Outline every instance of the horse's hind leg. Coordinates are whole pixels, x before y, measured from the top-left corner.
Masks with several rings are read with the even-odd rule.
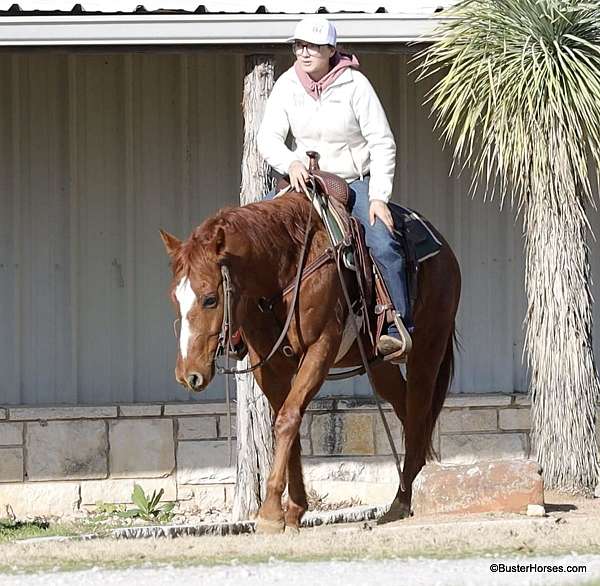
[[[372,370],[373,380],[377,394],[391,404],[395,413],[402,423],[406,431],[406,400],[407,394],[406,387],[406,383],[398,367],[389,363],[381,363]],[[405,494],[402,490],[402,483],[399,481],[399,487],[390,509],[379,521],[387,522],[391,520],[395,520],[407,517],[410,513],[410,499],[402,498]],[[405,474],[406,463],[403,468],[402,478],[406,484]]]
[[[377,523],[385,523],[403,518],[410,514],[413,481],[421,470],[431,449],[431,440],[437,415],[440,410],[434,406],[439,401],[443,402],[449,382],[449,377],[446,377],[447,361],[451,359],[452,344],[447,351],[447,345],[451,343],[451,334],[428,341],[429,356],[427,361],[423,360],[424,351],[417,348],[414,362],[409,362],[407,374],[406,415],[404,422],[405,454],[403,469],[404,487],[400,486],[389,511]]]

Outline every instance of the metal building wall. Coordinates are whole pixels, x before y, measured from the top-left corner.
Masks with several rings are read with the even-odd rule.
[[[243,56],[178,53],[84,54],[17,53],[0,55],[0,373],[0,404],[96,403],[193,399],[173,382],[175,343],[171,332],[172,312],[166,296],[170,273],[157,229],[163,227],[181,236],[217,208],[237,200],[242,127],[240,109]],[[457,392],[524,390],[524,370],[521,363],[524,304],[520,228],[511,211],[467,196],[466,181],[448,177],[450,154],[442,151],[423,103],[425,86],[415,84],[409,55],[362,55],[362,67],[378,90],[390,118],[398,143],[397,200],[423,212],[440,228],[456,251],[463,271],[463,292],[458,326],[462,345],[453,389]],[[365,380],[328,384],[321,394],[368,394]],[[222,398],[223,381],[218,379],[198,400]]]
[[[218,207],[236,202],[239,194],[241,137],[240,103],[243,59],[239,55],[123,54],[28,54],[0,55],[0,324],[0,404],[93,403],[170,400],[188,398],[173,381],[175,342],[172,332],[172,311],[166,294],[170,276],[167,259],[158,232],[160,226],[182,237]],[[222,384],[215,385],[203,398],[219,398]]]

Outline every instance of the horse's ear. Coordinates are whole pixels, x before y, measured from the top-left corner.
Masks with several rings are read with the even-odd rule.
[[[225,230],[223,226],[218,226],[215,233],[212,244],[213,250],[217,258],[221,258],[225,256],[226,250],[226,235]]]
[[[241,256],[244,250],[242,242],[240,240],[240,235],[237,231],[229,229],[229,226],[220,224],[216,226],[212,237],[206,245],[218,262],[222,262],[230,260],[234,257]]]
[[[181,245],[181,241],[174,236],[164,230],[160,229],[160,235],[162,240],[164,244],[168,255],[173,256],[179,249]]]

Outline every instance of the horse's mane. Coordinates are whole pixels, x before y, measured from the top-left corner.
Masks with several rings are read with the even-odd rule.
[[[298,250],[302,245],[310,204],[303,195],[289,194],[275,200],[258,202],[239,207],[224,208],[198,226],[181,246],[172,259],[172,263],[175,275],[180,276],[189,275],[191,267],[208,262],[213,263],[217,261],[212,244],[220,227],[224,229],[225,234],[243,234],[252,248],[259,254],[268,254],[276,250],[280,256],[291,249]]]

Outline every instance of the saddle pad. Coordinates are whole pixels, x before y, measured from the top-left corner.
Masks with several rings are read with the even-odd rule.
[[[402,227],[404,224],[404,232],[408,241],[414,247],[416,259],[419,263],[434,256],[440,251],[442,244],[436,236],[426,219],[419,213],[411,209],[403,207],[393,202],[388,203],[394,222],[396,228],[395,233],[399,238],[403,238]]]

